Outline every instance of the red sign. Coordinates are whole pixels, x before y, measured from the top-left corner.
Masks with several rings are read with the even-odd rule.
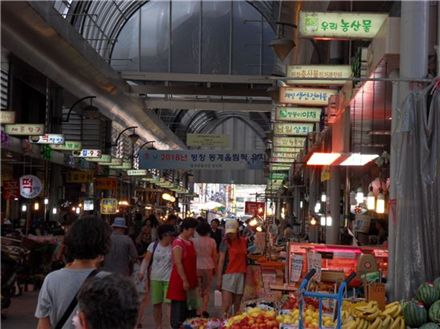
[[[117,188],[118,183],[116,178],[96,178],[95,181],[95,189],[98,190],[116,190]]]
[[[19,186],[18,181],[12,180],[6,180],[4,181],[3,182],[3,196],[5,200],[10,200],[16,198],[18,198],[20,195]]]
[[[245,201],[245,214],[250,215],[254,215],[263,216],[265,211],[265,203],[263,202],[251,202],[247,201],[246,203]]]

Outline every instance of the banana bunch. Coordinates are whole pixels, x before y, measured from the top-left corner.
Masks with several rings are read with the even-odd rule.
[[[392,325],[391,325],[390,329],[405,329],[406,327],[405,322],[402,316],[397,316],[394,320]]]
[[[371,301],[367,303],[361,303],[355,304],[352,306],[351,313],[354,318],[358,318],[368,320],[366,321],[372,322],[376,320],[376,318],[380,317],[381,313],[381,311],[378,306],[378,303],[375,301]]]
[[[386,305],[385,308],[385,309],[382,313],[382,317],[390,316],[391,318],[396,319],[400,314],[401,316],[402,309],[401,305],[399,301],[397,301]]]
[[[342,326],[342,329],[366,329],[370,328],[370,322],[364,319],[360,318],[350,318],[349,320],[344,322]]]

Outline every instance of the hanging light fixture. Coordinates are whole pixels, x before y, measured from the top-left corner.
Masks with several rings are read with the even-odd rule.
[[[57,208],[53,208],[52,210],[52,214],[56,215],[57,213]]]
[[[367,204],[367,209],[370,210],[374,210],[375,208],[375,197],[373,192],[373,188],[374,187],[370,186],[370,190],[367,196],[366,202]]]
[[[48,198],[44,198],[44,205],[48,205],[49,203],[49,199]]]
[[[324,204],[327,200],[325,192],[323,192],[321,196],[321,200]]]
[[[327,216],[326,219],[326,226],[332,226],[332,217],[331,216]]]
[[[363,191],[361,187],[360,186],[357,190],[356,195],[356,200],[358,204],[363,203],[364,201],[364,195]]]
[[[319,212],[321,209],[321,203],[318,201],[315,205],[314,211],[316,212],[314,213],[319,213]]]
[[[304,208],[303,207],[303,201],[300,201],[300,209]]]
[[[261,226],[258,226],[256,229],[257,232],[262,232],[262,230]]]
[[[315,226],[317,222],[315,218],[312,218],[310,222],[311,225],[314,226]]]
[[[325,216],[321,216],[320,219],[320,225],[322,226],[326,226],[326,217]]]
[[[27,210],[27,205],[25,204],[24,203],[21,207],[21,211],[24,212],[28,211]]]
[[[382,214],[385,213],[385,199],[382,188],[381,188],[377,197],[376,207],[376,211],[378,214]]]
[[[34,210],[37,211],[39,210],[39,204],[40,203],[36,202],[34,204]]]

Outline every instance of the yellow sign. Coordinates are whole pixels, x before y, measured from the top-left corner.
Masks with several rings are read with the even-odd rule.
[[[304,147],[305,137],[285,137],[275,136],[273,139],[273,147],[285,147],[300,148]]]
[[[311,132],[313,132],[314,128],[314,124],[312,123],[276,123],[278,122],[274,123],[274,135],[297,135],[301,136],[302,135],[304,136]]]
[[[102,215],[109,215],[116,214],[118,209],[118,200],[113,198],[103,198],[100,203],[100,211]]]
[[[307,37],[318,38],[322,37],[326,38],[347,39],[369,39],[374,38],[388,16],[387,14],[342,12],[305,12],[300,12],[299,25],[299,31],[302,36]]]
[[[324,166],[321,172],[321,182],[327,181],[330,180],[331,177],[330,168],[329,166],[325,166],[325,168]]]
[[[10,135],[33,136],[38,136],[44,134],[44,124],[8,124],[6,125],[5,126],[5,133],[9,134]]]
[[[325,89],[308,88],[288,87],[280,87],[280,103],[288,104],[305,105],[314,105],[327,106],[329,101],[330,97],[337,94],[337,90]]]
[[[344,85],[347,81],[338,79],[346,79],[351,78],[352,74],[352,69],[350,65],[292,65],[287,67],[287,78],[297,78],[298,80],[293,79],[286,82],[289,84],[312,85]],[[336,77],[337,80],[329,80]],[[320,79],[326,79],[324,80],[318,80]]]
[[[227,135],[219,134],[194,134],[188,133],[186,141],[187,146],[196,147],[217,147],[226,148],[230,146],[229,138]]]
[[[15,116],[16,112],[14,111],[0,111],[0,123],[3,124],[11,124],[15,123]]]
[[[93,177],[93,172],[89,171],[70,171],[66,173],[66,183],[87,183],[92,181]]]
[[[320,108],[315,108],[293,107],[277,107],[275,114],[275,121],[311,122],[319,122],[320,120],[322,109]]]

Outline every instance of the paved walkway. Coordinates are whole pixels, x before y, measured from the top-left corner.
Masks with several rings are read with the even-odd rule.
[[[34,317],[34,314],[38,297],[38,292],[26,292],[21,296],[13,298],[10,307],[2,312],[3,317],[2,318],[0,327],[3,329],[32,329],[37,327],[37,321]],[[151,329],[155,329],[151,305],[149,305],[146,310],[142,328]],[[219,310],[214,309],[213,304],[214,297],[212,292],[210,303],[211,305],[210,310],[214,316],[220,314]]]

